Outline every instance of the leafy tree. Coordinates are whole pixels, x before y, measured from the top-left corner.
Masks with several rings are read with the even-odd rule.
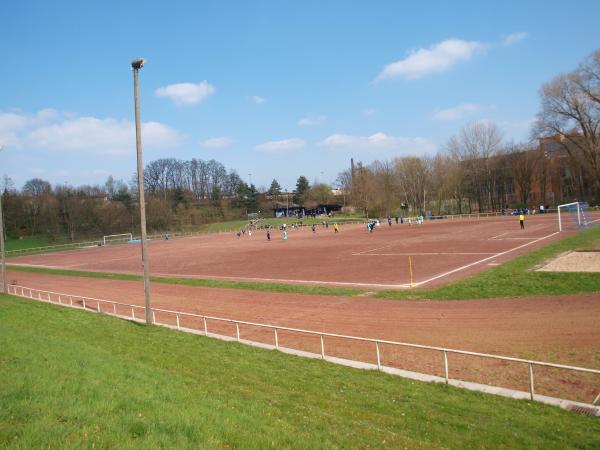
[[[310,188],[309,180],[304,176],[300,176],[296,182],[296,186],[294,200],[297,203],[301,204],[306,200],[306,195]]]
[[[279,183],[274,178],[269,189],[267,192],[270,195],[277,195],[281,194],[281,187]]]
[[[258,205],[258,192],[255,186],[253,185],[248,186],[246,183],[242,182],[239,186],[237,191],[238,197],[238,202],[239,207],[247,209],[249,211],[253,211],[257,209]]]

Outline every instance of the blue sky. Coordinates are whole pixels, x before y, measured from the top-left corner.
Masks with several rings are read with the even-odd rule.
[[[349,164],[350,157],[363,162],[414,154],[435,154],[462,125],[479,120],[492,120],[503,129],[507,141],[528,139],[530,124],[539,108],[539,86],[562,72],[571,70],[600,44],[600,3],[591,1],[449,2],[349,1],[206,1],[198,2],[34,1],[3,2],[0,32],[0,146],[0,175],[8,174],[19,188],[29,178],[38,177],[57,183],[103,183],[109,175],[129,181],[135,169],[131,59],[141,56],[149,61],[139,74],[145,162],[162,157],[216,159],[258,186],[268,186],[275,176],[284,188],[292,188],[300,174],[314,180],[332,182]]]

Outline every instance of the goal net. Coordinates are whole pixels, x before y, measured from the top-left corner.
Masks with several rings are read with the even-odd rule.
[[[102,240],[102,244],[105,245],[113,244],[126,243],[132,240],[133,240],[133,238],[132,233],[125,233],[123,234],[119,234],[109,235],[103,236]]]
[[[587,214],[589,207],[587,203],[577,202],[565,204],[558,206],[558,219],[559,231],[573,230],[588,227],[589,223]]]

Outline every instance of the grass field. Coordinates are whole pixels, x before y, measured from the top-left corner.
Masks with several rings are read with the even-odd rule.
[[[210,233],[227,231],[240,230],[248,225],[249,220],[240,220],[234,221],[220,222],[202,225],[198,229],[193,231]],[[315,217],[317,218],[306,217],[301,220],[304,225],[320,224],[324,221],[328,222],[332,224],[337,221],[341,222],[348,221],[358,221],[367,220],[362,216],[357,216],[337,215],[333,217]],[[301,221],[294,217],[282,217],[280,218],[271,218],[261,219],[258,225],[263,226],[268,224],[275,227],[285,223],[289,225]]]
[[[377,448],[597,448],[600,444],[600,422],[595,418],[580,416],[549,406],[470,392],[444,386],[415,382],[377,372],[362,371],[187,334],[131,323],[108,317],[0,295],[0,448]]]
[[[27,236],[20,239],[7,239],[5,242],[6,247],[5,248],[6,251],[23,250],[34,248],[42,247],[46,246],[57,245],[68,243],[66,237],[57,241],[51,239],[46,236],[40,235],[36,235],[34,236]]]

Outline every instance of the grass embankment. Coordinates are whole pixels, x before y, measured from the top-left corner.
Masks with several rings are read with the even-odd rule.
[[[53,240],[45,236],[39,235],[33,236],[27,236],[20,239],[7,239],[5,242],[5,250],[8,252],[18,250],[25,250],[33,248],[65,244],[70,243],[70,241],[66,238],[57,240]]]
[[[306,217],[302,219],[298,219],[294,217],[268,218],[262,219],[258,222],[258,226],[270,225],[274,227],[280,227],[278,226],[285,223],[288,225],[302,221],[303,225],[321,224],[325,221],[329,223],[330,225],[336,222],[341,222],[341,223],[349,221],[356,222],[367,220],[362,216],[356,216],[336,215],[333,217],[318,217],[314,218],[310,217]],[[193,231],[200,233],[209,233],[231,231],[241,230],[247,226],[250,220],[239,220],[235,221],[219,222],[202,225]]]
[[[409,291],[380,291],[376,295],[382,298],[438,299],[443,300],[476,299],[503,297],[518,297],[540,295],[546,295],[550,296],[579,293],[600,292],[600,275],[596,273],[576,273],[538,272],[531,270],[564,252],[576,250],[587,250],[600,248],[600,226],[596,226],[572,236],[516,258],[499,266],[460,281],[435,289],[416,289]]]
[[[373,371],[359,370],[154,327],[147,327],[105,316],[0,295],[0,447],[5,448],[347,448],[598,448],[600,444],[600,421],[539,404],[496,397],[440,385],[415,382]]]

